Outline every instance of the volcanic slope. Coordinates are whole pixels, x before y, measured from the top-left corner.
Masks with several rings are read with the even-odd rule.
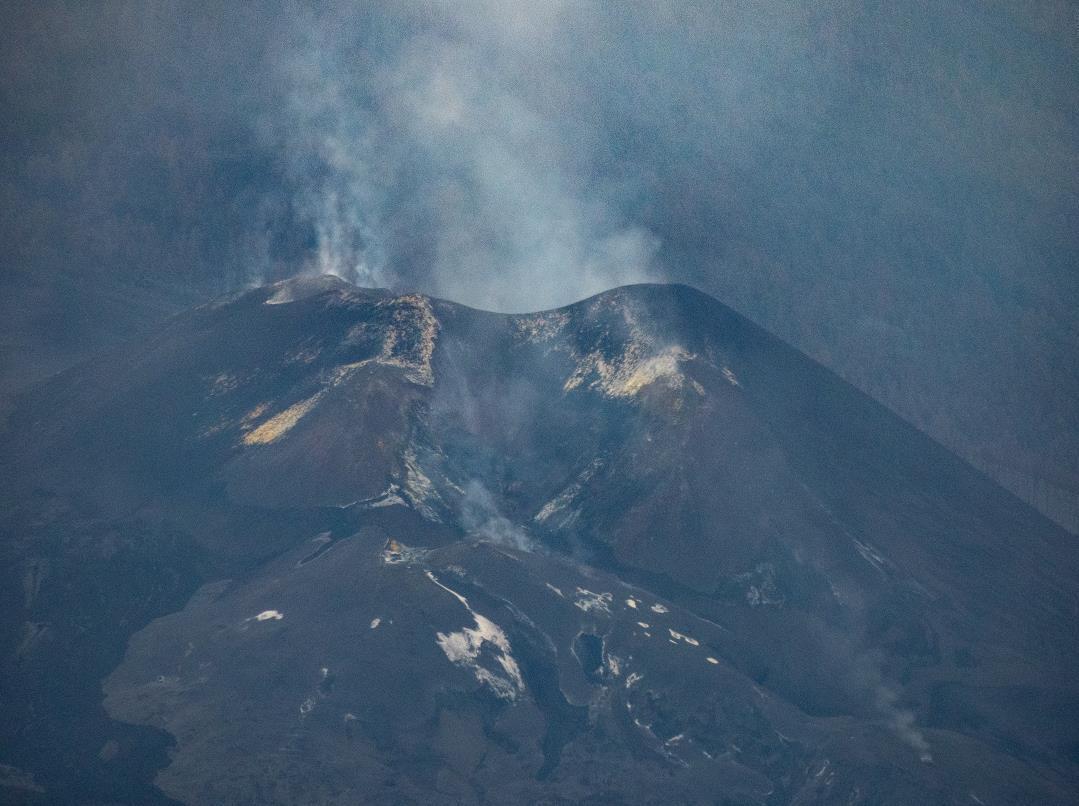
[[[25,802],[349,803],[572,802],[633,803],[1074,803],[1079,782],[1079,546],[1062,531],[842,380],[709,297],[682,285],[622,287],[562,309],[527,315],[490,314],[428,297],[361,289],[327,276],[270,285],[175,317],[151,340],[125,347],[57,376],[23,396],[5,425],[2,491],[0,793]]]

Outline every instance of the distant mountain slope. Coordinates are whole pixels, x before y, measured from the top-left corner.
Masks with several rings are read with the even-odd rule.
[[[988,803],[1073,803],[1079,780],[1079,638],[1079,548],[1067,534],[828,371],[710,298],[684,286],[626,286],[556,311],[500,316],[425,297],[359,289],[330,277],[278,283],[176,316],[152,338],[73,369],[24,395],[8,419],[2,487],[2,697],[12,716],[0,731],[0,762],[11,767],[5,787],[27,801],[151,801],[153,775],[166,796],[186,802],[475,802]]]

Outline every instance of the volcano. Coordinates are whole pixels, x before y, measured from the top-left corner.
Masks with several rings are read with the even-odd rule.
[[[558,310],[519,315],[489,313],[427,297],[360,288],[326,277],[289,280],[200,307],[169,320],[152,338],[103,354],[24,393],[6,420],[2,440],[0,580],[0,797],[24,803],[459,803],[1000,804],[1079,802],[1079,546],[1065,532],[843,380],[715,300],[686,286],[645,285],[622,287]]]

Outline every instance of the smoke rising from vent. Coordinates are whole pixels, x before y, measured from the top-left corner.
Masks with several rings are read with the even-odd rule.
[[[461,524],[470,535],[485,541],[524,551],[530,551],[535,547],[525,530],[502,515],[493,496],[480,481],[473,480],[465,487],[465,494],[461,502]]]
[[[912,711],[897,706],[898,695],[892,688],[882,685],[877,688],[877,706],[880,711],[889,718],[892,728],[903,741],[918,752],[920,760],[925,763],[931,763],[933,759],[930,746],[922,731],[918,729],[915,723],[915,716]]]
[[[308,270],[333,273],[364,285],[409,286],[420,278],[430,292],[489,309],[523,311],[565,304],[616,285],[656,278],[657,236],[625,219],[609,189],[591,186],[587,161],[601,134],[593,121],[571,126],[530,95],[545,88],[546,69],[538,68],[528,89],[513,85],[522,66],[499,63],[509,50],[516,60],[558,33],[564,14],[558,6],[508,12],[502,4],[441,6],[435,23],[420,24],[399,8],[404,23],[393,42],[360,40],[341,12],[300,12],[300,45],[279,67],[281,81],[288,89],[284,116],[274,109],[265,126],[280,133],[287,172],[299,189],[298,211],[313,229],[318,247],[307,263]]]

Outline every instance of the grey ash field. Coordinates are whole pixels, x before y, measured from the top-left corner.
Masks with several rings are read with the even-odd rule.
[[[841,380],[714,300],[685,286],[631,286],[544,314],[495,315],[416,295],[398,296],[322,277],[268,286],[173,318],[154,338],[98,357],[24,394],[4,425],[0,601],[0,801],[21,803],[445,803],[1014,804],[1079,802],[1079,548],[1073,538]]]

